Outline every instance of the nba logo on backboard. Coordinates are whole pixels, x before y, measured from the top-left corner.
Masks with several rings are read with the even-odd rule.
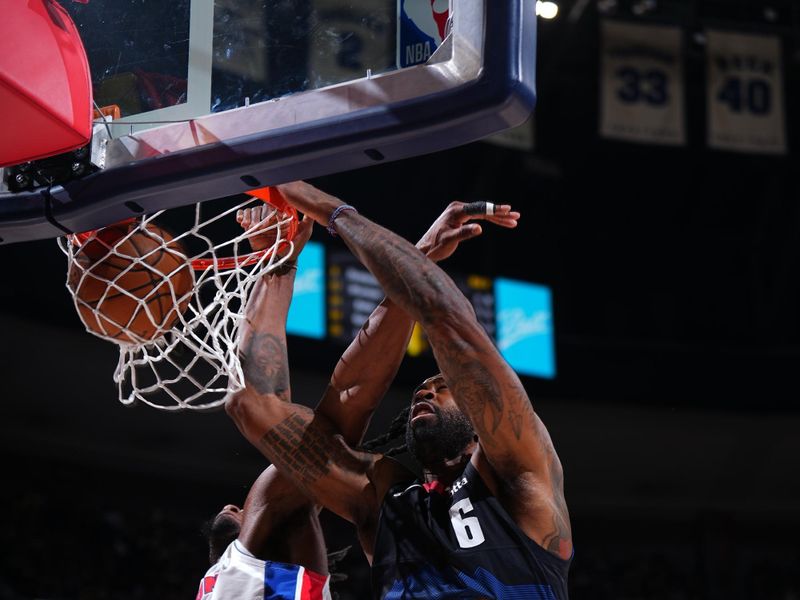
[[[448,20],[450,13],[450,0],[398,0],[398,52],[397,63],[400,68],[425,63],[446,37]]]

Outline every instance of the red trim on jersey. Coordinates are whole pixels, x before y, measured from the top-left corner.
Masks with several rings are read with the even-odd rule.
[[[218,575],[211,576],[207,576],[202,579],[200,583],[198,594],[195,600],[200,600],[203,596],[212,592],[215,586],[217,579]]]
[[[299,600],[324,600],[323,592],[328,578],[324,576],[304,569],[303,574],[303,578]]]
[[[446,491],[445,487],[440,481],[436,480],[435,481],[423,484],[424,489],[429,493],[434,492],[434,491],[442,495],[444,495]]]

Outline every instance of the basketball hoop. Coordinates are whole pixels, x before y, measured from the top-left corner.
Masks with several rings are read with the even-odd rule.
[[[240,256],[230,257],[196,258],[191,260],[191,266],[196,271],[203,271],[212,266],[223,271],[254,265],[264,256],[275,251],[274,246],[266,249]],[[246,192],[251,196],[262,200],[288,216],[289,220],[287,224],[286,239],[282,241],[284,245],[294,238],[298,222],[296,210],[288,204],[285,199],[276,189],[268,187]],[[77,247],[84,245],[91,239],[97,236],[99,230],[93,230],[68,236]],[[136,218],[130,218],[115,224],[110,227],[132,224],[136,222]],[[233,211],[237,210],[244,205],[239,205]],[[249,204],[249,200],[242,204]]]
[[[162,211],[136,219],[131,219],[97,230],[69,235],[58,242],[68,261],[67,286],[80,317],[89,333],[119,345],[120,357],[113,377],[119,388],[119,400],[127,405],[140,401],[155,408],[169,411],[214,409],[223,403],[227,394],[244,388],[244,378],[237,351],[239,330],[252,286],[262,277],[282,265],[291,254],[298,223],[297,213],[273,187],[249,192],[250,198],[233,206],[221,201],[204,202],[187,209],[192,224],[174,235],[177,209]],[[245,232],[235,222],[236,211],[251,206],[256,198],[270,207],[261,221]],[[270,239],[266,248],[250,253],[248,240],[255,232]]]

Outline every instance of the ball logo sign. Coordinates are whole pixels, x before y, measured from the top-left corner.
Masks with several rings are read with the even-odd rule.
[[[552,316],[552,301],[550,289],[545,286],[502,278],[496,278],[495,283],[498,328],[497,345],[503,356],[518,373],[546,378],[554,378],[556,374],[553,321]]]
[[[309,242],[298,258],[298,269],[296,277],[293,296],[288,315],[286,329],[290,334],[319,339],[324,338],[326,333],[325,310],[325,285],[324,278],[325,264],[324,245],[314,242]]]
[[[450,11],[450,0],[398,0],[398,50],[397,63],[400,68],[421,64],[427,61],[446,36]]]

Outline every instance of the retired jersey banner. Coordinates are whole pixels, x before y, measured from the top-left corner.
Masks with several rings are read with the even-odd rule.
[[[683,145],[686,139],[681,40],[681,30],[675,27],[635,25],[607,20],[602,22],[602,45],[600,131],[603,136],[616,139],[667,145]]]
[[[783,95],[784,97],[780,39],[774,36],[756,35],[708,31],[707,58],[708,86],[707,98],[708,114],[708,145],[714,148],[746,152],[779,154],[786,153],[786,143]]]

